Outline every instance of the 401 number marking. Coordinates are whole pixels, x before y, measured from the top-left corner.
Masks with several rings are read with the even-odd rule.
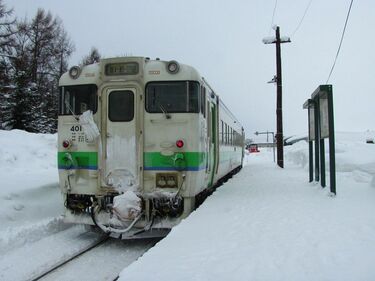
[[[75,132],[82,131],[82,126],[78,125],[74,125],[76,126],[72,126],[70,130],[70,131]]]

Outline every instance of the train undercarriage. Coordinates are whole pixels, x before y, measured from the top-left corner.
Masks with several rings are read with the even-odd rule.
[[[243,166],[239,166],[217,182],[214,186],[205,190],[193,197],[183,197],[174,193],[162,196],[143,196],[130,191],[123,194],[113,193],[102,195],[67,194],[65,204],[66,210],[65,217],[65,221],[75,223],[79,222],[91,229],[99,230],[118,238],[127,239],[154,237],[163,237],[167,235],[172,227],[178,224],[180,220],[188,215],[202,204],[206,198],[210,195],[220,186],[240,170]]]

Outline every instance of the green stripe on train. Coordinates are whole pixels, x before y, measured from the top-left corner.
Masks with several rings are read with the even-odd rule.
[[[183,160],[188,167],[199,167],[205,164],[205,153],[197,152],[179,152],[174,154],[170,156],[164,156],[159,152],[151,152],[149,153],[144,153],[144,166],[149,167],[173,167],[178,160]],[[66,153],[70,154],[73,160],[74,164],[73,166],[77,166],[81,168],[88,167],[97,167],[98,163],[98,152],[58,152],[58,164],[59,168],[63,168],[72,164],[67,160]]]
[[[68,167],[75,168],[89,168],[93,169],[93,168],[97,169],[98,163],[98,153],[96,152],[58,152],[58,167],[61,168],[70,168]],[[73,161],[73,163],[67,158],[67,154],[70,154]]]
[[[177,160],[183,160],[186,167],[194,168],[198,168],[206,165],[206,152],[177,152],[170,156],[165,156],[158,152],[145,152],[144,155],[144,166],[151,168],[155,167],[162,168],[174,167]],[[71,155],[75,166],[82,168],[97,168],[98,164],[98,152],[58,152],[58,164],[59,168],[65,168],[71,164],[66,158],[67,153]],[[220,162],[228,161],[233,154],[242,153],[240,152],[227,151],[220,153]]]
[[[144,166],[147,168],[165,168],[174,167],[178,161],[183,161],[185,167],[192,168],[197,168],[205,166],[206,157],[204,152],[177,152],[170,156],[163,155],[159,152],[145,152],[144,155]]]

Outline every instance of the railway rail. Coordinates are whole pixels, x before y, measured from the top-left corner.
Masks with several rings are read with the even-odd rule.
[[[110,239],[109,235],[105,235],[101,237],[98,240],[87,246],[78,252],[62,261],[56,264],[50,268],[44,271],[36,276],[32,277],[33,278],[29,281],[36,281],[40,280],[48,275],[53,272],[62,267],[68,263],[76,259],[82,255],[90,251],[106,242]]]

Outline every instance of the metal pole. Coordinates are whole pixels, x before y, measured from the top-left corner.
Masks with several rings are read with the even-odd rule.
[[[277,148],[277,164],[282,168],[284,168],[284,159],[283,144],[284,146],[283,139],[283,133],[282,110],[282,79],[281,60],[280,33],[280,29],[278,25],[276,28],[276,59],[277,81],[277,100],[276,104],[277,126],[276,134]]]
[[[272,136],[273,142],[272,140],[273,144],[273,162],[275,162],[275,137],[273,131],[272,134],[273,138]]]
[[[309,182],[312,182],[313,180],[313,141],[309,141]]]
[[[329,111],[328,109],[329,117],[329,144],[330,164],[330,191],[336,195],[336,175],[335,154],[335,142],[334,121],[333,104],[332,87],[333,86],[329,85],[329,92],[327,93],[328,97],[328,101]]]
[[[314,114],[315,134],[315,177],[315,181],[319,182],[320,178],[320,155],[319,138],[320,140],[319,133],[319,128],[318,124],[319,120],[319,100],[317,97],[315,100]]]
[[[326,182],[325,165],[325,150],[324,139],[320,139],[320,169],[321,177],[320,182],[321,180],[321,185],[323,188],[326,187]]]

